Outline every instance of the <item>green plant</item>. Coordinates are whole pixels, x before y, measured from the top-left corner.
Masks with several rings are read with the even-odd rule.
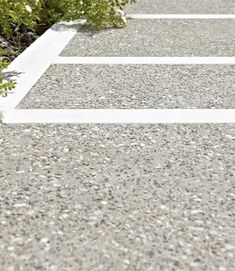
[[[11,80],[4,80],[4,77],[2,71],[8,67],[8,62],[4,60],[0,60],[0,95],[5,96],[7,96],[8,92],[14,89],[15,87],[15,82]]]
[[[0,0],[0,32],[9,37],[12,33],[12,25],[24,25],[32,28],[39,23],[47,24],[49,26],[59,20],[71,20],[83,18],[87,20],[87,26],[98,29],[101,29],[107,27],[121,27],[125,25],[125,20],[117,12],[118,9],[122,9],[126,4],[133,3],[137,0],[16,0]]]
[[[8,37],[10,37],[12,33],[12,26],[13,24],[18,25],[23,25],[31,27],[35,26],[38,19],[38,1],[34,0],[0,0],[0,34],[1,32]]]
[[[86,26],[95,29],[102,29],[106,27],[122,27],[126,25],[126,23],[123,16],[119,15],[121,14],[116,11],[122,9],[126,4],[133,3],[137,0],[60,0],[62,1],[54,0],[49,1],[45,0],[40,0],[39,17],[41,22],[51,24],[56,22],[59,20],[69,20],[80,19],[82,18],[87,20]]]

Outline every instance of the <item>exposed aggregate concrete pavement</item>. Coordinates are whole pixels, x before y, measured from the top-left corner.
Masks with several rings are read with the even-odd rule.
[[[144,14],[148,13],[153,14],[151,13],[160,14],[183,14],[187,13],[196,14],[235,14],[235,0],[138,0],[135,4],[127,6],[124,10],[128,13],[134,13],[138,14],[139,13]]]
[[[0,270],[7,271],[98,271],[123,270],[138,271],[208,270],[231,271],[235,270],[235,131],[235,125],[44,125],[0,125]],[[185,67],[175,69],[153,66],[151,70],[144,66],[137,70],[129,66],[110,67],[112,75],[108,73],[108,68],[98,71],[93,65],[91,74],[99,79],[100,89],[88,76],[91,66],[81,69],[83,89],[77,90],[76,70],[65,69],[63,65],[53,65],[20,106],[36,108],[48,108],[117,107],[155,107],[157,103],[171,106],[220,108],[233,107],[232,93],[234,86],[233,66],[219,67],[217,71],[210,67],[199,69],[195,67],[190,69],[190,75]],[[131,20],[125,30],[110,30],[91,36],[91,32],[78,33],[62,54],[69,56],[234,56],[235,50],[234,43],[235,25],[233,20],[216,21],[200,20]],[[183,0],[141,1],[129,11],[168,13],[218,13],[234,13],[230,0],[221,1]],[[151,77],[157,77],[155,70],[165,80],[157,82],[166,97],[162,97],[162,103],[153,90],[156,84]],[[112,79],[115,84],[115,93],[107,97]],[[127,94],[114,102],[114,95],[120,95],[123,86]],[[139,92],[146,96],[153,95],[144,102]],[[140,72],[146,76],[139,82],[135,77],[141,77]],[[110,77],[109,87],[102,81]],[[129,71],[121,78],[116,74]],[[192,89],[191,102],[187,97]],[[136,84],[142,89],[131,88]],[[45,95],[47,102],[39,95]],[[151,91],[144,87],[145,82]],[[57,71],[56,76],[49,73]],[[76,99],[79,92],[81,100]],[[171,94],[168,85],[172,85]],[[190,82],[197,80],[198,84]],[[71,81],[65,80],[64,75]]]
[[[235,125],[0,125],[0,265],[4,271],[61,270],[90,270],[210,270],[231,271],[235,269],[234,257],[235,253],[235,190],[234,186],[235,176]]]
[[[162,20],[157,20],[153,19],[149,20],[142,19],[140,20],[129,20],[126,28],[122,29],[110,29],[102,32],[86,31],[79,31],[61,54],[63,56],[125,56],[136,57],[144,56],[148,57],[155,56],[172,56],[176,57],[199,56],[224,56],[231,57],[235,55],[234,37],[235,35],[235,20],[231,19],[221,20],[212,19],[214,20],[195,20],[191,19],[177,20],[172,19]]]
[[[47,109],[60,108],[66,109],[91,108],[126,108],[201,108],[235,108],[235,65],[72,65],[52,65],[22,101],[17,108]]]

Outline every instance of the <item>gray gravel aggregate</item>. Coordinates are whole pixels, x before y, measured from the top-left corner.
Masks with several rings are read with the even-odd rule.
[[[228,14],[235,14],[235,0],[138,0],[137,3],[128,6],[125,10],[128,13],[144,14],[148,13],[153,14],[151,13],[160,14],[172,14],[176,13],[181,14],[187,13],[198,14],[211,14],[215,13]]]
[[[210,270],[231,271],[235,269],[235,207],[234,203],[235,197],[235,125],[4,125],[0,125],[0,268],[5,271],[60,270],[103,270]]]
[[[165,20],[156,20],[129,20],[126,28],[122,29],[110,29],[99,32],[89,31],[79,31],[61,54],[63,56],[123,56],[144,56],[148,57],[155,56],[214,56],[235,56],[235,20],[230,19],[224,20],[173,20],[169,19]]]
[[[167,65],[52,65],[27,95],[19,105],[18,108],[33,108],[37,109],[62,108],[76,108],[149,108],[235,108],[235,65],[175,65],[171,66]]]

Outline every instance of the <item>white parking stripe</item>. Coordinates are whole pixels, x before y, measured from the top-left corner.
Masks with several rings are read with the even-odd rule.
[[[79,110],[75,109],[68,110],[52,109],[49,110],[41,109],[34,110],[29,109],[25,110],[15,110],[10,112],[8,111],[4,116],[3,123],[25,123],[48,124],[71,123],[75,124],[88,123],[111,123],[115,124],[128,123],[150,123],[154,124],[161,123],[235,123],[235,109],[129,109],[83,109]]]
[[[128,14],[127,17],[129,19],[235,19],[235,14]]]
[[[235,57],[63,57],[59,56],[52,61],[53,64],[159,64],[171,65],[174,64],[180,65],[199,64],[204,64],[202,65],[211,64],[229,64],[227,65],[235,64]]]

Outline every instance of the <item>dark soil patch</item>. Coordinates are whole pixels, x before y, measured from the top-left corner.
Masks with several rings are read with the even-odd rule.
[[[31,29],[22,25],[20,26],[14,26],[13,24],[12,29],[12,34],[10,38],[6,37],[0,30],[0,46],[3,50],[3,54],[1,58],[6,60],[11,61],[24,51],[27,47],[31,44],[50,27],[46,25],[37,25],[34,30]]]

